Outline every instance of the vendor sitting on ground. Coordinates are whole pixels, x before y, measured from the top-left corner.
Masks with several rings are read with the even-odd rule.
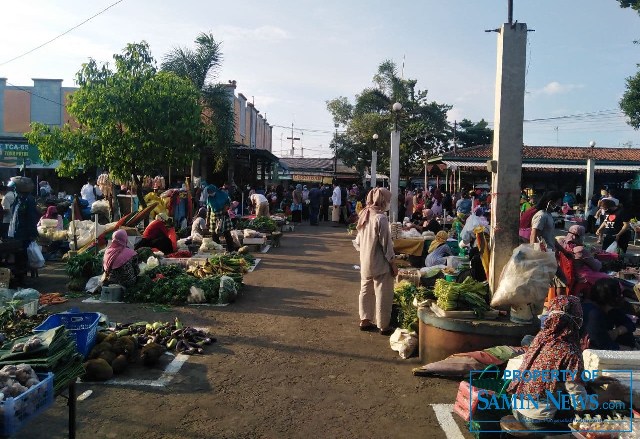
[[[434,241],[430,244],[425,262],[425,267],[430,267],[438,265],[446,265],[446,257],[454,255],[447,242],[449,236],[446,231],[439,231],[436,235]]]
[[[102,285],[117,284],[126,288],[134,285],[140,272],[137,257],[137,253],[132,249],[128,248],[128,236],[126,230],[118,229],[112,236],[112,240],[106,250],[103,259],[103,267],[105,274],[105,279]]]
[[[581,281],[593,285],[600,279],[607,279],[611,277],[605,273],[599,272],[602,267],[602,263],[594,257],[584,245],[585,227],[578,225],[574,225],[569,228],[567,236],[557,240],[561,247],[573,256],[575,263],[575,270]]]
[[[442,227],[435,218],[435,217],[431,209],[423,209],[422,214],[422,219],[420,223],[409,226],[421,232],[431,231],[435,234],[442,230]]]
[[[57,206],[49,206],[46,211],[44,215],[42,216],[38,222],[37,227],[47,228],[56,230],[60,231],[63,230],[63,221],[62,216],[58,214]],[[57,220],[57,224],[55,227],[47,226],[43,220]]]
[[[136,246],[136,248],[143,247],[151,247],[159,250],[165,254],[169,254],[175,251],[174,246],[169,234],[169,228],[167,227],[168,217],[166,213],[161,213],[156,215],[156,219],[149,224],[144,231],[140,242]]]
[[[202,243],[204,235],[208,232],[207,225],[206,227],[207,207],[201,207],[198,211],[195,219],[192,224],[191,233],[190,237],[192,242]]]
[[[520,368],[521,372],[538,370],[565,371],[576,371],[578,376],[575,380],[568,376],[566,381],[560,380],[539,378],[535,380],[513,380],[506,391],[511,395],[518,395],[525,403],[513,409],[513,415],[528,430],[568,430],[567,422],[554,422],[554,418],[559,419],[570,419],[574,417],[558,411],[554,403],[547,403],[547,391],[554,395],[558,392],[568,393],[576,398],[570,398],[571,405],[580,400],[587,401],[586,389],[580,378],[584,369],[579,333],[583,315],[579,299],[575,296],[558,296],[551,301],[549,308],[549,316],[544,323],[543,329],[538,333],[527,350]],[[526,404],[530,398],[538,400],[537,409],[533,403]],[[573,406],[573,409],[579,411],[585,408]]]
[[[612,278],[598,280],[592,288],[589,299],[583,300],[582,307],[584,315],[584,323],[582,329],[582,335],[587,337],[588,347],[592,349],[613,350],[632,350],[636,348],[634,333],[636,327],[632,320],[619,308],[625,304],[619,282]]]

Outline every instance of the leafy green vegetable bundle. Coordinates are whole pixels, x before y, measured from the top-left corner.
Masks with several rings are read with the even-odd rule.
[[[450,282],[443,279],[436,280],[434,289],[434,293],[437,298],[437,305],[445,311],[467,309],[473,310],[478,316],[482,316],[484,312],[489,310],[490,308],[486,301],[487,291],[486,283],[474,281],[471,277],[468,277],[461,283]]]

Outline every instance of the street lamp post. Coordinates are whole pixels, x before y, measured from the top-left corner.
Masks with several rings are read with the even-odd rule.
[[[588,213],[590,205],[590,201],[593,195],[594,191],[595,162],[594,149],[596,145],[596,142],[592,140],[589,144],[590,148],[590,152],[587,161],[586,174],[585,197],[585,211],[584,215],[585,221],[588,217]]]
[[[374,146],[372,151],[370,171],[371,176],[370,183],[371,188],[375,188],[377,184],[377,145],[378,135],[377,133],[372,136],[374,142]]]
[[[399,183],[399,156],[400,134],[398,127],[398,119],[402,106],[399,102],[393,104],[392,109],[394,113],[394,129],[391,133],[391,143],[390,166],[390,189],[391,193],[390,218],[391,222],[398,222],[398,205]]]

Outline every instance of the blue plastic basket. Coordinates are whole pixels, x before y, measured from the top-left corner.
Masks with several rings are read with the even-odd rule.
[[[98,324],[100,317],[100,313],[58,313],[50,316],[40,325],[34,329],[35,333],[43,332],[59,326],[64,326],[76,343],[78,351],[85,357],[86,357],[95,344]]]
[[[6,398],[0,405],[4,414],[0,417],[0,436],[11,436],[21,429],[24,425],[43,411],[53,404],[54,398],[53,380],[54,374],[50,372],[47,374],[37,374],[41,381],[27,390],[26,392],[14,398]]]

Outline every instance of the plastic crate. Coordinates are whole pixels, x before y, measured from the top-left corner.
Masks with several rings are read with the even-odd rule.
[[[58,313],[50,316],[40,325],[34,329],[34,333],[40,333],[59,326],[64,326],[69,333],[70,337],[75,340],[78,352],[86,357],[95,344],[98,324],[100,317],[100,313]]]
[[[27,390],[26,392],[14,398],[8,398],[0,403],[3,413],[0,417],[0,436],[4,437],[13,435],[18,431],[29,421],[53,404],[54,398],[53,380],[54,374],[50,372],[47,374],[38,374],[38,377],[41,381]]]

